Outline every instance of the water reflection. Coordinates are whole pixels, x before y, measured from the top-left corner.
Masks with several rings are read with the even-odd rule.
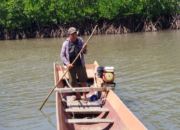
[[[44,112],[40,110],[40,111],[45,118],[48,118],[48,121],[55,129],[56,127],[52,122],[50,117],[46,115],[45,114]]]

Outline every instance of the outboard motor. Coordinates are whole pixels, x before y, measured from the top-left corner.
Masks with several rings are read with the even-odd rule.
[[[112,66],[108,66],[104,67],[100,66],[99,68],[98,66],[97,72],[98,70],[97,74],[98,72],[98,77],[102,78],[105,83],[113,83],[114,79],[114,67]]]

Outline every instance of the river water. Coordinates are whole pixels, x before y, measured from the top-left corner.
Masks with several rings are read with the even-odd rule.
[[[115,81],[117,84],[115,92],[118,96],[135,115],[149,130],[176,130],[180,129],[180,48],[180,31],[169,30],[158,32],[125,34],[121,35],[113,35],[93,36],[88,45],[88,54],[85,56],[86,64],[92,64],[96,60],[103,66],[115,66]],[[65,38],[59,38],[57,39],[38,39],[18,40],[0,41],[0,130],[56,130],[55,99],[55,93],[52,94],[41,111],[38,110],[49,92],[54,85],[53,68],[53,63],[61,60],[59,56],[62,44]],[[86,41],[89,37],[81,37]]]

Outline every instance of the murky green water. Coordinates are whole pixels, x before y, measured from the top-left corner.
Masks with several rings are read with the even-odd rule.
[[[146,127],[150,130],[176,130],[180,129],[180,48],[180,31],[171,31],[167,31],[148,33],[140,33],[119,35],[93,36],[88,45],[88,53],[85,58],[87,64],[91,64],[94,60],[98,61],[100,65],[105,66],[109,65],[115,67],[116,74],[115,72],[117,86],[115,92],[127,106]],[[55,100],[55,94],[53,93],[41,111],[38,110],[49,92],[54,85],[53,68],[53,63],[56,61],[60,61],[60,56],[59,56],[62,44],[65,38],[59,39],[34,39],[22,40],[0,41],[0,130],[50,130],[56,129]],[[81,37],[86,41],[88,37]]]

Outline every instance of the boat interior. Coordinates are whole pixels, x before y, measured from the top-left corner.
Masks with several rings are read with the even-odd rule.
[[[83,100],[74,100],[73,101],[73,97],[77,96],[75,92],[68,92],[68,89],[65,91],[66,88],[72,88],[73,91],[73,87],[68,83],[69,79],[68,74],[65,75],[61,83],[61,87],[65,88],[63,92],[59,92],[63,102],[63,104],[66,109],[63,110],[68,113],[74,119],[93,119],[97,117],[103,112],[108,112],[108,109],[102,109],[103,104],[104,106],[106,95],[107,97],[108,91],[103,91],[105,90],[103,87],[103,83],[102,79],[97,77],[97,66],[94,64],[90,65],[86,65],[86,69],[88,77],[88,79],[86,82],[86,87],[84,87],[82,88],[81,84],[78,79],[78,76],[77,79],[78,87],[80,94],[81,92],[81,96],[83,95],[83,91],[86,91],[87,102],[83,102]],[[67,69],[62,66],[58,66],[60,67],[55,67],[57,68],[59,77],[64,73]],[[114,87],[109,87],[109,89],[114,89]],[[95,89],[99,87],[102,87],[99,89]],[[112,83],[110,84],[114,85],[116,84]],[[91,88],[93,89],[88,89],[88,87]],[[96,90],[100,90],[101,91],[96,91]],[[58,91],[58,89],[55,90]],[[77,93],[78,91],[78,90],[76,91]],[[82,99],[84,97],[80,98]],[[94,88],[94,92],[93,90]]]

